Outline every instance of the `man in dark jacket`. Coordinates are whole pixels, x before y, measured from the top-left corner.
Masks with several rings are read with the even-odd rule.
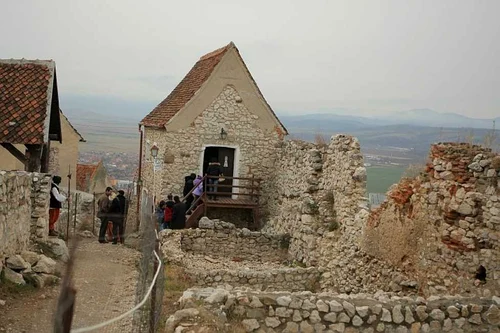
[[[185,183],[183,191],[183,195],[185,198],[192,189],[193,189],[194,185],[194,181],[196,178],[196,174],[192,173],[190,175],[185,177]],[[186,199],[186,206],[190,208],[194,198],[192,194],[192,192]]]
[[[119,190],[117,196],[113,200],[111,204],[110,211],[110,218],[113,224],[113,244],[117,244],[119,238],[122,245],[124,242],[124,236],[123,229],[124,219],[126,208],[126,199],[124,195],[124,190]]]
[[[181,229],[185,228],[185,217],[187,208],[185,203],[181,202],[179,196],[175,196],[174,199],[175,205],[174,203],[173,212],[171,225],[171,229]]]
[[[208,178],[208,183],[212,185],[213,186],[207,186],[207,192],[209,195],[209,199],[217,200],[217,198],[215,192],[217,192],[217,185],[219,181],[219,178],[222,174],[222,170],[219,162],[214,158],[209,164],[208,169],[207,167],[206,174],[209,176],[218,177],[216,178]]]
[[[111,203],[109,199],[111,195],[112,189],[111,187],[107,187],[104,194],[100,197],[97,204],[98,208],[97,217],[101,219],[101,224],[99,234],[99,243],[107,243],[106,238],[106,231],[108,226],[109,218],[109,211]]]

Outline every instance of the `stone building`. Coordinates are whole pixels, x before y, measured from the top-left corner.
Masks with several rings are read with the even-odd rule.
[[[76,169],[76,189],[83,192],[101,194],[105,192],[106,187],[111,186],[111,182],[102,161],[97,164],[77,164]]]
[[[270,190],[270,181],[273,177],[273,167],[281,144],[287,132],[265,99],[249,71],[235,45],[231,43],[201,57],[191,70],[170,94],[140,122],[142,133],[142,171],[140,176],[144,186],[158,196],[164,196],[170,193],[181,194],[185,176],[191,173],[204,174],[209,162],[216,158],[221,164],[225,176],[234,177],[256,177],[262,179],[261,190],[261,202],[265,202],[267,194]],[[244,194],[241,188],[236,187],[240,183],[238,179],[226,179],[227,191],[231,191],[233,200]],[[159,153],[154,164],[150,152],[151,146],[156,143],[159,148]]]

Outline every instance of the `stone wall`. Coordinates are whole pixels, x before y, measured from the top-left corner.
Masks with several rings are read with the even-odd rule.
[[[366,174],[358,140],[352,137],[343,135],[335,135],[328,145],[320,145],[298,141],[287,141],[282,148],[280,156],[275,166],[276,174],[272,185],[275,189],[274,194],[270,199],[271,215],[266,228],[274,232],[289,233],[292,238],[290,251],[296,260],[312,265],[318,265],[321,255],[318,246],[324,236],[334,230],[339,237],[348,238],[350,243],[358,241],[351,237],[360,233],[362,225],[354,223],[355,217],[366,204]]]
[[[48,236],[48,214],[50,195],[50,186],[51,176],[46,174],[34,173],[30,173],[22,171],[0,171],[0,257],[19,253],[27,249],[30,241],[42,240],[46,240]]]
[[[170,193],[181,195],[184,183],[184,177],[191,173],[200,174],[200,163],[206,146],[225,146],[235,148],[236,152],[235,160],[238,165],[237,176],[242,177],[255,177],[264,179],[261,200],[265,207],[268,195],[271,189],[269,180],[273,177],[274,166],[278,151],[278,147],[282,140],[282,134],[278,131],[266,131],[260,128],[257,121],[259,117],[248,110],[238,93],[232,86],[228,84],[215,100],[193,121],[190,127],[168,132],[164,129],[146,128],[144,138],[144,165],[142,171],[142,177],[145,187],[151,189],[155,188],[152,193],[164,197]],[[159,154],[157,159],[162,168],[153,174],[153,166],[149,151],[153,142],[157,142],[159,146]],[[219,135],[222,126],[228,134],[226,140],[221,140]]]
[[[362,230],[368,214],[366,191],[366,174],[358,140],[354,137],[343,135],[335,135],[327,146],[298,141],[287,141],[282,148],[281,154],[276,166],[276,176],[273,183],[276,189],[270,201],[271,215],[263,230],[270,233],[287,233],[291,236],[289,254],[292,260],[314,267],[321,271],[320,288],[325,290],[350,293],[363,292],[374,292],[380,289],[385,290],[404,291],[409,294],[415,291],[410,285],[414,285],[413,281],[403,274],[399,268],[390,265],[386,262],[375,258],[360,250]]]
[[[196,313],[196,304],[200,304],[217,314],[219,318],[230,318],[241,323],[247,332],[349,332],[353,333],[366,332],[396,332],[400,333],[417,332],[500,332],[500,297],[473,299],[452,296],[424,298],[420,297],[390,298],[383,294],[375,295],[361,295],[350,297],[340,294],[314,294],[309,292],[291,293],[266,293],[229,288],[223,289],[204,289],[195,288],[185,291],[179,302],[183,309],[169,318],[166,323],[166,333],[174,332],[178,326],[193,325],[197,320],[188,313]]]
[[[448,292],[477,292],[487,294],[500,291],[500,189],[499,184],[500,156],[494,154],[488,149],[467,144],[443,143],[431,145],[430,160],[426,168],[417,178],[403,180],[389,191],[387,199],[380,207],[371,213],[364,234],[363,250],[377,257],[402,267],[413,275],[423,289],[432,294]],[[487,283],[478,287],[473,286],[474,273],[480,264],[487,269]]]
[[[182,233],[181,244],[181,250],[185,252],[190,252],[196,254],[207,254],[217,258],[222,257],[237,260],[266,261],[269,262],[282,262],[287,260],[288,240],[280,235],[272,235],[259,232],[253,232],[247,229],[237,229],[231,224],[224,224],[220,222],[215,222],[203,217],[199,223],[199,229],[187,229]]]
[[[50,201],[51,179],[51,175],[36,173],[31,174],[32,181],[30,197],[31,199],[31,227],[30,229],[32,241],[44,241],[48,239],[49,225],[49,209]]]
[[[318,288],[319,271],[314,267],[306,268],[289,266],[287,262],[287,239],[280,236],[274,236],[259,232],[252,232],[247,229],[236,229],[233,224],[217,221],[211,221],[204,217],[200,221],[200,229],[168,230],[160,232],[161,247],[165,260],[169,263],[184,267],[186,274],[196,286],[217,286],[227,284],[235,286],[250,286],[256,290],[291,290],[295,291],[314,290]]]
[[[31,204],[31,193],[32,179],[30,174],[26,172],[9,171],[11,172],[0,171],[0,258],[4,256],[9,256],[27,249],[30,238]]]

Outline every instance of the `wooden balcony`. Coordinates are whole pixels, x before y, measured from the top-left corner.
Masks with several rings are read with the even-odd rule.
[[[211,184],[211,179],[215,179],[219,180],[219,177],[210,176],[206,175],[203,179],[203,185],[204,193],[192,204],[196,207],[190,215],[187,215],[186,228],[197,228],[199,218],[206,216],[210,208],[223,208],[246,209],[252,210],[253,224],[249,227],[255,230],[259,228],[260,224],[259,218],[260,208],[259,202],[261,183],[261,179],[253,177],[224,177],[224,180],[218,184]],[[194,188],[190,193],[183,198],[183,202],[194,190]]]

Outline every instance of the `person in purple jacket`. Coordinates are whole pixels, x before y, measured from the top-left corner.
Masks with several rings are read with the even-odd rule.
[[[196,200],[202,195],[203,191],[203,185],[202,176],[198,175],[194,181],[193,183],[193,187],[195,188],[192,194],[193,194],[194,198],[192,206],[189,209],[189,211],[193,210],[198,204],[197,202],[195,205]]]

